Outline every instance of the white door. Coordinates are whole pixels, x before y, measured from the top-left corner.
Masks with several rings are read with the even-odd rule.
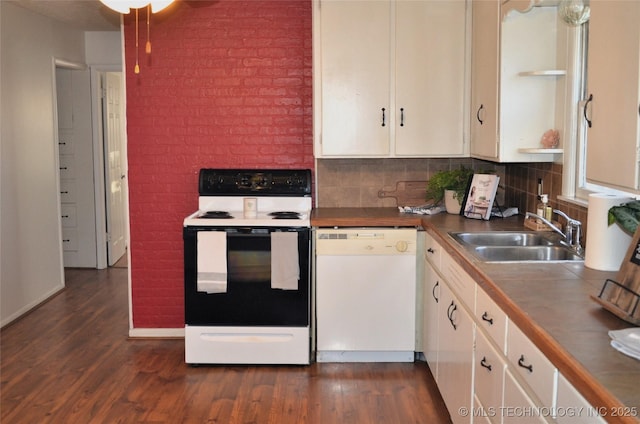
[[[113,72],[106,72],[104,81],[105,93],[104,101],[105,143],[106,214],[107,220],[107,245],[108,265],[111,266],[124,255],[126,249],[125,226],[125,200],[126,176],[124,170],[123,134],[124,130],[123,125],[122,88],[121,73]]]
[[[56,101],[57,111],[59,168],[62,238],[64,267],[82,267],[95,268],[97,263],[96,237],[95,199],[92,135],[90,77],[89,70],[56,67]]]

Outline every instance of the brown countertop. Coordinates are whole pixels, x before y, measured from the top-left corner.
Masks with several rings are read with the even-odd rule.
[[[598,294],[605,279],[615,277],[616,273],[592,270],[579,263],[511,264],[493,264],[480,262],[470,255],[446,233],[454,231],[524,230],[522,216],[486,221],[468,219],[444,213],[432,216],[402,214],[395,208],[319,208],[312,211],[311,226],[318,227],[351,226],[421,226],[438,240],[452,257],[462,266],[507,314],[514,323],[528,336],[559,370],[582,394],[592,405],[605,408],[609,413],[606,418],[608,422],[638,423],[640,411],[640,361],[621,354],[610,346],[608,331],[632,326],[599,306],[589,296]]]

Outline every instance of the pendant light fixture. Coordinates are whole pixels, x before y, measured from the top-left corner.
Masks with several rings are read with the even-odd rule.
[[[134,73],[138,74],[140,72],[139,68],[138,57],[139,28],[138,19],[138,13],[139,9],[145,7],[147,10],[146,26],[147,32],[147,40],[145,48],[145,52],[149,54],[151,53],[150,30],[150,14],[159,12],[171,4],[175,0],[99,0],[105,5],[113,10],[123,14],[129,14],[131,9],[135,9],[135,60]]]

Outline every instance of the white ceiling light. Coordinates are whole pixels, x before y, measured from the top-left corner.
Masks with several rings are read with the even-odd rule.
[[[112,9],[120,13],[124,14],[128,14],[130,11],[130,9],[139,9],[150,5],[152,13],[156,13],[162,10],[171,4],[174,0],[104,0],[100,0],[103,4]]]
[[[138,60],[138,42],[139,38],[138,33],[138,9],[143,8],[147,8],[147,18],[146,22],[147,28],[147,38],[145,50],[147,54],[151,54],[150,29],[150,13],[156,13],[164,9],[171,4],[175,0],[99,0],[106,6],[122,14],[129,14],[131,9],[135,9],[135,36],[136,56],[135,60],[134,73],[138,74],[140,72]]]

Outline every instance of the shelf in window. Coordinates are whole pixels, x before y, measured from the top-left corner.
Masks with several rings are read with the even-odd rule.
[[[534,154],[562,154],[564,149],[560,148],[519,148],[518,151],[519,153]]]
[[[549,70],[544,70],[526,71],[520,72],[519,71],[518,76],[562,76],[566,75],[566,70],[556,69],[551,69]]]

